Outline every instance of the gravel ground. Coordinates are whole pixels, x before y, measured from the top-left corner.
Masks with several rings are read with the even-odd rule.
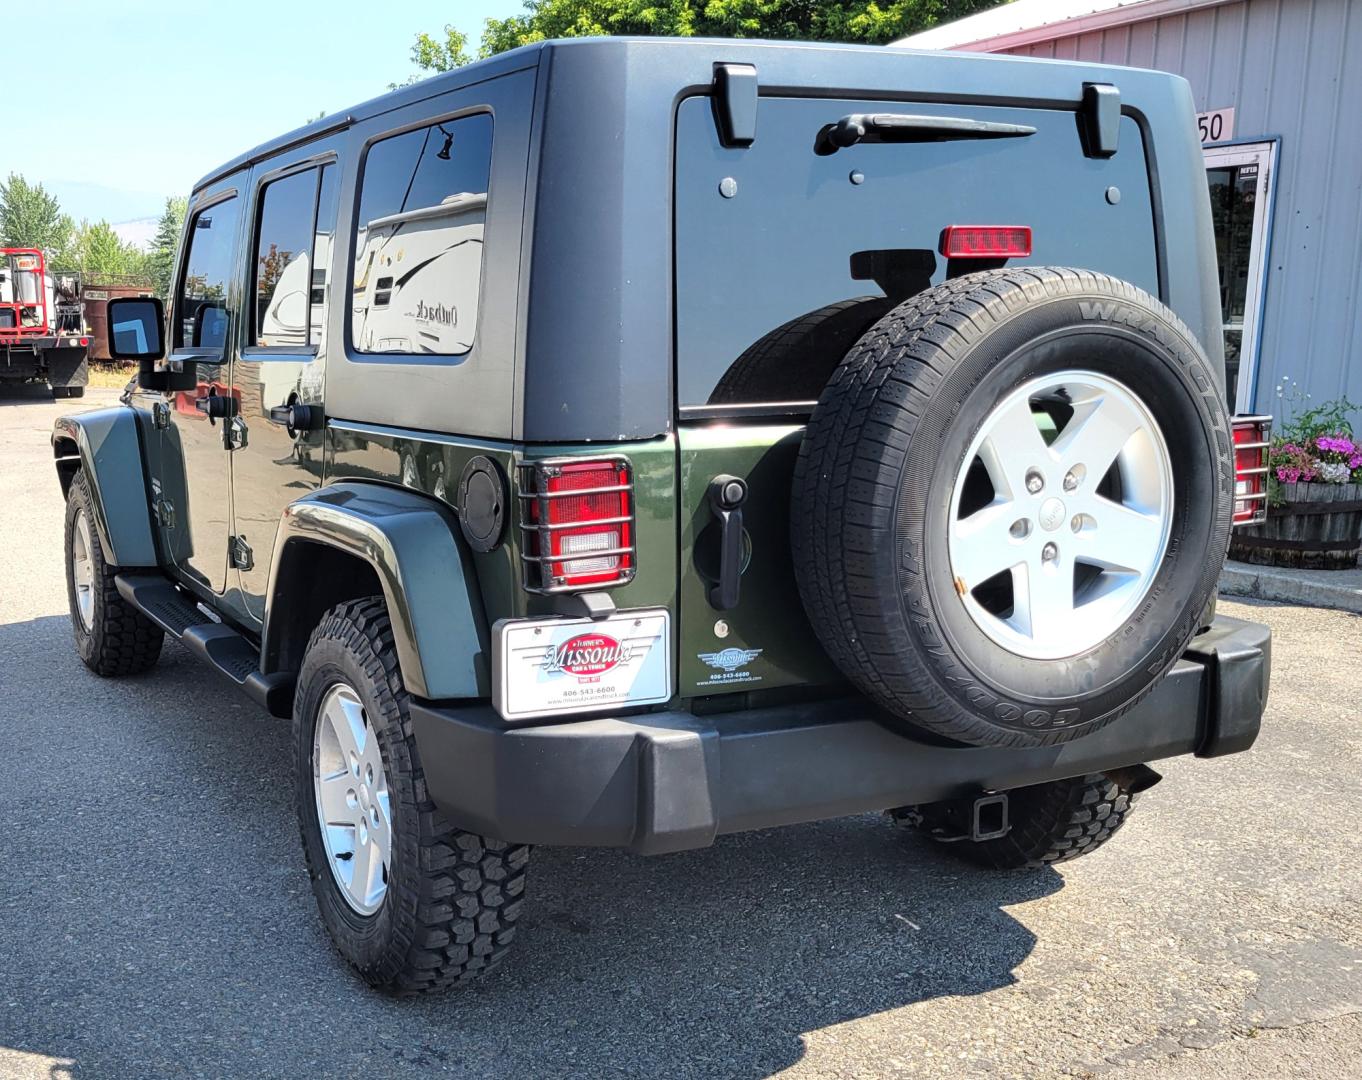
[[[290,806],[285,727],[236,697],[175,645],[147,677],[103,682],[82,668],[72,648],[61,568],[61,504],[46,437],[60,410],[112,402],[114,392],[93,389],[85,401],[55,404],[35,392],[0,399],[0,826],[0,1076],[280,1076],[1051,1077],[1342,1077],[1362,1074],[1362,909],[1359,861],[1362,619],[1341,612],[1225,603],[1225,611],[1270,622],[1277,636],[1273,696],[1263,735],[1252,753],[1218,761],[1175,760],[1112,845],[1063,869],[999,876],[957,866],[928,844],[866,817],[723,839],[709,850],[651,859],[606,851],[538,850],[517,950],[502,972],[473,992],[399,1003],[364,990],[332,952],[313,909]]]

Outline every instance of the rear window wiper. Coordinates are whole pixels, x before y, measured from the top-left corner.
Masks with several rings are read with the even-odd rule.
[[[956,117],[887,113],[849,114],[819,130],[815,145],[815,153],[825,156],[859,143],[914,143],[964,139],[982,139],[1024,137],[1036,133],[1036,128],[1026,125],[976,120]]]

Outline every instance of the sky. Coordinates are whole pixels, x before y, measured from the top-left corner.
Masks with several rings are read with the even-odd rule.
[[[319,114],[341,110],[382,93],[414,72],[409,50],[418,32],[441,33],[444,24],[454,24],[476,44],[485,19],[520,13],[522,0],[382,0],[378,4],[344,0],[240,0],[226,4],[186,5],[180,0],[66,0],[62,3],[0,0],[7,59],[3,69],[14,81],[1,96],[0,178],[15,172],[48,188],[75,219],[126,221],[159,215],[169,194],[187,195],[194,182],[220,163]],[[35,43],[32,50],[15,48],[25,40]],[[43,54],[51,57],[50,73],[44,71]]]

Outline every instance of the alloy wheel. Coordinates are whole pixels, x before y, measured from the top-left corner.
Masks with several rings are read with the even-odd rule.
[[[1118,381],[1090,371],[1069,370],[1031,380],[1008,395],[983,421],[958,471],[952,496],[948,550],[955,589],[974,623],[995,643],[1015,654],[1036,659],[1055,659],[1083,653],[1117,631],[1146,597],[1167,551],[1173,504],[1171,457],[1156,420],[1136,394]]]

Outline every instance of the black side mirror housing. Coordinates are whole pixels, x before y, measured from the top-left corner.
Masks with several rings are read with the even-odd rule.
[[[110,357],[116,360],[137,360],[139,364],[137,383],[141,389],[162,392],[192,389],[197,383],[196,363],[186,360],[177,371],[170,368],[158,369],[157,365],[165,356],[165,313],[162,301],[155,297],[122,297],[109,299],[107,306],[108,341]]]
[[[164,307],[160,299],[153,297],[117,297],[107,301],[108,346],[111,358],[117,360],[156,361],[165,355],[164,331],[165,327]]]

